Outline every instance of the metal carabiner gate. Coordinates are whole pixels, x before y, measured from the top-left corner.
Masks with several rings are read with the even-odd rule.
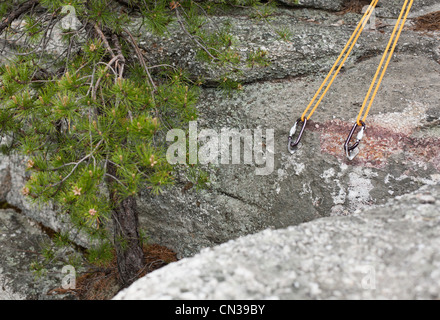
[[[344,144],[344,148],[346,155],[349,160],[353,160],[357,155],[359,153],[359,149],[358,148],[361,141],[364,135],[365,129],[366,131],[366,126],[364,122],[360,121],[362,127],[360,131],[358,133],[356,137],[356,142],[352,145],[350,145],[350,143],[354,134],[359,126],[359,125],[356,121],[355,125],[352,128]]]
[[[288,141],[288,151],[292,154],[295,152],[298,145],[299,144],[304,132],[305,128],[307,124],[307,118],[303,118],[305,119],[303,120],[299,118],[292,127],[289,134]],[[301,121],[303,124],[300,132],[296,140],[294,142],[294,136],[297,130],[298,125]]]

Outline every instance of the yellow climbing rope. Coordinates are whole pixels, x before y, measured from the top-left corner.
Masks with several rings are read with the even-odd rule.
[[[396,46],[398,41],[407,19],[409,13],[413,3],[413,0],[406,0],[403,6],[389,41],[381,60],[369,89],[365,98],[362,106],[359,113],[356,121],[358,126],[362,126],[365,121],[367,117],[382,81],[392,57]],[[370,101],[361,121],[362,114],[369,99]],[[376,82],[378,76],[381,69],[382,69],[381,75],[377,83]],[[376,86],[370,100],[370,96],[375,84]],[[387,57],[387,60],[383,69],[382,67]],[[389,52],[390,47],[391,47],[391,51]]]
[[[325,79],[318,90],[301,116],[301,119],[303,122],[308,111],[315,101],[323,89],[330,77],[333,73],[338,65],[339,64],[339,66],[325,90],[313,108],[307,116],[308,121],[318,107],[339,73],[345,62],[350,54],[363,30],[366,24],[370,18],[379,0],[373,0],[351,36],[343,50],[339,56]],[[344,58],[340,64],[339,63],[343,57]]]
[[[355,124],[351,130],[344,144],[344,149],[347,156],[351,161],[359,152],[357,148],[364,134],[366,127],[365,122],[390,62],[414,1],[415,0],[405,0],[405,1],[389,41],[376,72],[363,103],[359,113]],[[320,87],[301,116],[296,122],[291,129],[289,135],[288,149],[290,153],[294,153],[296,148],[300,141],[304,131],[307,122],[316,110],[333,83],[354,47],[364,28],[371,16],[379,0],[373,0],[363,16],[349,40]],[[303,122],[302,128],[295,142],[293,138],[300,122]],[[350,145],[352,138],[358,127],[362,127],[357,135],[356,142],[352,145]],[[315,102],[314,108],[310,109]],[[325,88],[321,95],[321,91]],[[320,98],[316,101],[320,94]]]

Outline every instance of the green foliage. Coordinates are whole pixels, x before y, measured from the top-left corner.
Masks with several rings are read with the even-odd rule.
[[[270,63],[268,59],[268,53],[267,51],[260,48],[256,49],[258,50],[252,51],[248,54],[247,61],[249,67],[254,67],[255,65],[264,66],[268,66]]]
[[[205,171],[199,169],[195,167],[190,167],[188,171],[188,178],[195,189],[197,191],[203,190],[208,188],[209,180],[209,174]]]
[[[72,266],[73,267],[77,270],[79,270],[81,267],[83,263],[83,261],[81,255],[77,254],[72,254],[70,255],[69,255],[67,260],[67,264]]]
[[[55,246],[58,247],[64,247],[70,244],[71,242],[69,238],[69,234],[65,233],[58,233],[54,235],[53,239],[52,239]]]
[[[89,262],[90,263],[97,266],[101,267],[105,267],[111,264],[112,261],[115,257],[113,247],[111,243],[107,241],[103,241],[99,246],[89,249],[88,252],[87,258]]]
[[[251,12],[251,17],[258,20],[264,19],[265,20],[270,18],[274,13],[276,7],[276,3],[274,1],[270,1],[264,4],[256,3],[252,4],[253,10],[252,14]]]
[[[225,76],[221,79],[219,79],[219,88],[221,88],[224,93],[229,94],[234,90],[242,90],[242,85],[237,81],[232,78],[228,77],[229,76]]]
[[[287,41],[291,41],[292,36],[292,32],[287,28],[283,28],[276,30],[276,31],[280,39],[289,42]]]
[[[76,13],[84,13],[86,9],[84,5],[84,0],[67,0],[69,1],[63,0],[40,0],[40,5],[43,7],[48,9],[50,13],[54,13],[53,12],[57,13],[61,12],[62,7],[68,5],[69,5],[75,8]]]
[[[248,67],[267,66],[269,62],[266,51],[257,49],[244,58],[237,50],[237,40],[232,34],[232,25],[213,26],[208,14],[219,5],[245,5],[253,8],[257,18],[267,19],[273,12],[273,3],[263,4],[257,0],[244,0],[200,3],[188,0],[178,1],[161,0],[155,1],[125,0],[126,7],[113,0],[84,1],[80,0],[40,0],[39,9],[25,14],[22,35],[30,47],[18,49],[22,53],[0,67],[0,136],[12,137],[10,144],[1,146],[3,152],[18,149],[25,157],[29,178],[21,192],[35,202],[53,202],[77,226],[87,231],[90,236],[101,240],[101,245],[89,251],[89,262],[105,266],[114,256],[107,226],[117,202],[137,194],[143,187],[158,195],[163,188],[174,183],[173,167],[166,160],[165,132],[172,128],[187,128],[188,121],[197,119],[196,105],[201,81],[165,62],[158,66],[149,66],[137,34],[146,30],[164,36],[171,30],[169,26],[174,21],[194,43],[199,60],[225,68],[225,74],[218,79],[218,85],[225,90],[241,90],[241,84],[235,80],[242,64]],[[63,8],[67,4],[73,7],[84,28],[80,30],[63,30],[64,52],[56,54],[47,46],[48,31],[67,14]],[[209,181],[207,173],[191,167],[187,176],[197,190],[206,187]],[[23,1],[0,3],[0,15],[5,15]],[[69,245],[68,234],[59,234],[54,237],[55,246]],[[44,265],[36,261],[31,268],[38,274],[44,274]],[[41,252],[46,261],[54,258],[52,249],[48,247]],[[142,21],[137,32],[127,27],[134,26],[133,15]],[[121,244],[127,239],[118,239]]]
[[[147,7],[142,7],[143,21],[149,31],[153,32],[157,34],[162,35],[167,32],[167,27],[173,19],[167,10],[169,1],[157,1],[153,2],[147,3]]]
[[[55,257],[55,253],[53,249],[49,243],[44,243],[41,252],[41,254],[44,259],[45,262],[50,262]]]
[[[40,278],[46,275],[48,271],[48,266],[57,259],[55,249],[52,243],[49,239],[45,239],[39,243],[40,247],[40,256],[36,259],[31,262],[30,269],[33,274],[34,274],[35,278]]]
[[[47,273],[48,271],[43,263],[38,261],[32,261],[29,267],[30,270],[33,274],[36,280],[37,279],[44,277]]]
[[[35,18],[31,16],[26,16],[24,20],[24,27],[25,31],[29,36],[30,39],[32,43],[36,44],[40,39],[42,35],[43,27],[42,29],[42,24]]]
[[[0,17],[5,17],[10,12],[13,7],[22,3],[26,1],[27,0],[22,0],[20,1],[15,1],[15,3],[12,1],[1,1],[0,4]]]
[[[149,236],[147,235],[146,231],[145,231],[142,229],[139,230],[139,235],[141,243],[141,247],[145,247],[143,246],[148,245],[149,240]]]
[[[35,68],[30,57],[22,57],[14,63],[4,66],[0,71],[3,86],[2,95],[6,106],[1,111],[2,128],[20,133],[19,148],[30,157],[26,167],[33,173],[22,192],[38,200],[55,200],[69,214],[73,221],[84,227],[97,230],[108,219],[113,208],[103,190],[106,178],[113,180],[112,186],[123,198],[137,193],[141,185],[149,185],[156,194],[163,187],[172,182],[170,173],[172,169],[165,159],[165,150],[159,138],[156,143],[152,140],[161,132],[161,122],[157,117],[158,112],[175,126],[182,125],[197,116],[194,107],[197,97],[197,89],[189,86],[180,76],[163,79],[153,98],[151,85],[129,78],[118,78],[115,82],[101,81],[102,100],[94,100],[86,94],[90,86],[87,81],[90,70],[86,67],[79,72],[72,69],[67,71],[60,77],[36,90],[32,90],[31,79]],[[96,60],[104,54],[97,49],[90,52],[84,51],[88,61]],[[111,160],[117,167],[117,176],[111,176],[104,170]],[[103,69],[98,69],[96,74],[105,78],[108,73]],[[99,47],[94,41],[88,43],[88,47],[95,45]]]

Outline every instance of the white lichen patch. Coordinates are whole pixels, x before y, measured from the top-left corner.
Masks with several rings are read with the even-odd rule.
[[[354,168],[353,172],[350,172],[349,177],[349,182],[348,193],[347,198],[349,203],[349,207],[356,207],[363,204],[369,203],[372,199],[370,192],[374,187],[371,180],[377,174],[370,169]]]
[[[337,185],[337,186],[339,189],[338,193],[336,195],[336,192],[332,193],[333,201],[335,205],[341,205],[345,203],[347,195],[346,191],[342,184],[340,180],[336,180],[335,182]]]
[[[408,106],[401,112],[392,112],[384,114],[371,115],[368,119],[368,125],[377,125],[388,129],[393,132],[408,135],[412,133],[414,129],[420,126],[420,122],[425,119],[426,115],[427,107],[423,104],[416,101],[408,101]]]
[[[330,168],[326,170],[319,176],[327,183],[330,183],[331,181],[330,179],[334,177],[335,175],[335,170],[334,168]]]

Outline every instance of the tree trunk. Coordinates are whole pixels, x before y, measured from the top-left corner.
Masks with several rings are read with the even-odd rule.
[[[120,279],[124,287],[128,286],[136,280],[139,275],[139,271],[144,267],[145,261],[138,230],[138,215],[136,209],[136,201],[134,196],[131,196],[122,200],[119,200],[116,192],[112,190],[111,186],[114,181],[109,184],[110,188],[110,194],[111,200],[114,205],[112,217],[114,228],[114,239],[117,258],[117,262]],[[109,174],[115,176],[116,172],[115,167],[110,163],[108,169]]]

